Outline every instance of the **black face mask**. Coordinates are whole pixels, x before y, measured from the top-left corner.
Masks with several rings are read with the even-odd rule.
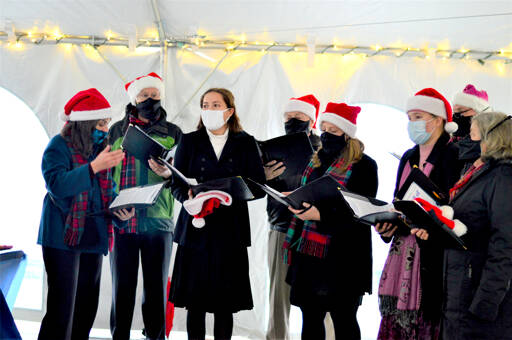
[[[473,161],[479,158],[481,154],[480,141],[474,141],[468,136],[457,142],[459,149],[459,160],[469,161]]]
[[[138,115],[143,118],[147,119],[151,121],[156,121],[159,117],[159,110],[161,106],[160,100],[156,100],[151,98],[149,98],[144,101],[135,105]]]
[[[472,117],[470,116],[464,116],[463,117],[461,113],[454,113],[453,116],[453,121],[458,124],[458,128],[457,130],[453,135],[457,137],[463,137],[468,136],[470,132],[471,122]]]
[[[323,132],[320,137],[322,145],[322,149],[326,154],[331,155],[339,154],[343,150],[347,144],[344,134],[340,136],[335,135],[327,132]]]
[[[310,131],[310,121],[304,121],[294,118],[292,118],[285,122],[285,131],[287,135],[293,134],[295,133],[304,132],[309,133]]]

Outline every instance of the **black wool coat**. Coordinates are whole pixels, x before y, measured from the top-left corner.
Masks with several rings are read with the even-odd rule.
[[[468,339],[512,339],[512,292],[510,288],[512,277],[512,204],[510,197],[512,190],[512,160],[489,161],[481,171],[474,175],[471,179],[457,194],[451,202],[455,212],[454,216],[467,226],[467,233],[462,236],[469,250],[446,249],[445,254],[444,279],[443,339],[457,340]]]
[[[174,163],[175,167],[187,177],[197,179],[199,183],[214,179],[238,176],[251,179],[259,183],[265,183],[265,177],[263,167],[254,138],[245,132],[229,132],[227,141],[218,160],[213,149],[205,128],[203,128],[188,134],[184,134],[176,152]],[[251,246],[249,216],[247,202],[234,200],[231,206],[220,206],[212,214],[205,217],[206,226],[200,230],[191,225],[193,217],[189,215],[185,209],[181,209],[176,226],[174,239],[178,244],[193,247],[205,247],[205,242],[204,234],[213,232],[209,229],[215,228],[215,237],[222,244],[234,246],[247,247]],[[174,197],[182,203],[188,199],[188,187],[179,179],[173,177],[172,192]],[[264,193],[255,189],[248,183],[250,188],[258,199],[263,197]]]

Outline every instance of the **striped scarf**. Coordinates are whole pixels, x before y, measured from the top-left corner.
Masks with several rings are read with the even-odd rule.
[[[135,157],[126,153],[122,163],[120,179],[120,190],[121,190],[133,187],[137,185],[136,170],[136,161]],[[131,219],[127,221],[125,228],[119,230],[119,234],[130,233],[137,233],[138,219],[138,211],[136,210],[134,215]],[[143,122],[134,116],[130,115],[129,119],[130,123],[139,126],[144,127],[148,125],[147,123]]]
[[[292,251],[294,250],[303,254],[322,258],[326,257],[328,248],[332,235],[328,233],[320,233],[316,222],[307,220],[302,222],[299,218],[293,216],[287,231],[286,239],[283,244],[283,254],[285,263],[290,264]],[[334,161],[326,171],[324,175],[331,175],[341,186],[345,187],[350,177],[352,170],[352,165],[349,165],[345,173],[341,174],[337,173],[336,170],[342,168],[345,160],[341,157]],[[301,180],[301,186],[306,185],[309,177],[314,170],[312,159],[303,173]]]
[[[457,194],[470,180],[478,171],[480,171],[485,163],[483,163],[477,167],[473,166],[472,164],[469,168],[464,174],[460,180],[449,190],[449,194],[450,202],[452,201]]]
[[[70,247],[79,245],[84,232],[86,215],[88,207],[89,195],[88,191],[84,191],[77,195],[73,198],[70,211],[66,218],[64,232],[64,242]],[[106,211],[112,201],[113,185],[111,170],[107,169],[98,173],[98,179],[101,191],[102,208]],[[88,163],[81,154],[76,151],[72,146],[70,142],[66,142],[72,155],[73,169]],[[107,223],[107,227],[109,243],[109,250],[112,250],[113,244],[113,228],[112,219],[109,217],[105,217]]]

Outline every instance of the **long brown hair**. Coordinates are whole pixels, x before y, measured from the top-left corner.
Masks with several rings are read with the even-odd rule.
[[[239,118],[236,111],[235,101],[234,96],[230,90],[223,88],[211,88],[205,92],[201,97],[200,102],[200,107],[202,108],[205,95],[212,92],[218,93],[222,96],[225,103],[228,109],[231,108],[233,109],[233,113],[228,120],[227,123],[229,130],[235,132],[239,132],[243,131]],[[200,129],[204,127],[204,125],[201,118],[196,129]]]
[[[344,160],[343,166],[339,169],[335,169],[335,172],[340,175],[345,173],[351,164],[356,163],[362,159],[364,149],[364,145],[359,139],[355,138],[351,138],[345,134],[345,137],[347,141],[347,145],[336,159],[343,158]],[[321,161],[317,153],[322,149],[321,147],[312,155],[313,168],[317,168],[321,166]]]
[[[86,121],[70,121],[65,124],[60,133],[63,138],[67,141],[70,142],[74,149],[82,155],[86,160],[92,155],[93,151],[93,143],[92,134],[98,124],[99,120],[88,120]],[[106,138],[103,142],[103,148],[106,143]]]

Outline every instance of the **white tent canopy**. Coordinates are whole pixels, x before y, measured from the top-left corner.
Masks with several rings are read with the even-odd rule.
[[[492,107],[507,112],[512,111],[512,1],[506,1],[254,1],[172,1],[112,0],[108,1],[2,0],[0,4],[0,60],[0,85],[18,96],[31,107],[51,137],[63,126],[57,117],[67,100],[79,90],[96,87],[107,97],[120,120],[128,101],[123,84],[138,76],[154,71],[162,75],[165,82],[165,106],[169,119],[188,132],[195,128],[199,115],[199,95],[209,87],[225,87],[233,91],[243,127],[258,139],[267,139],[283,133],[282,108],[288,98],[313,92],[321,101],[323,109],[328,101],[367,102],[403,108],[407,97],[424,87],[434,87],[450,99],[469,82],[488,91]],[[253,245],[250,250],[252,285],[256,308],[252,311],[240,313],[235,322],[235,333],[262,339],[266,325],[266,220],[264,201],[252,203],[251,210]],[[374,138],[385,138],[394,127],[388,125]],[[135,49],[127,47],[131,40],[143,45]],[[96,46],[69,43],[86,41]],[[183,320],[178,320],[176,327],[184,329]],[[103,274],[108,278],[108,265]],[[109,46],[117,41],[121,46]],[[165,42],[166,48],[157,46]],[[388,49],[393,53],[381,53]]]

